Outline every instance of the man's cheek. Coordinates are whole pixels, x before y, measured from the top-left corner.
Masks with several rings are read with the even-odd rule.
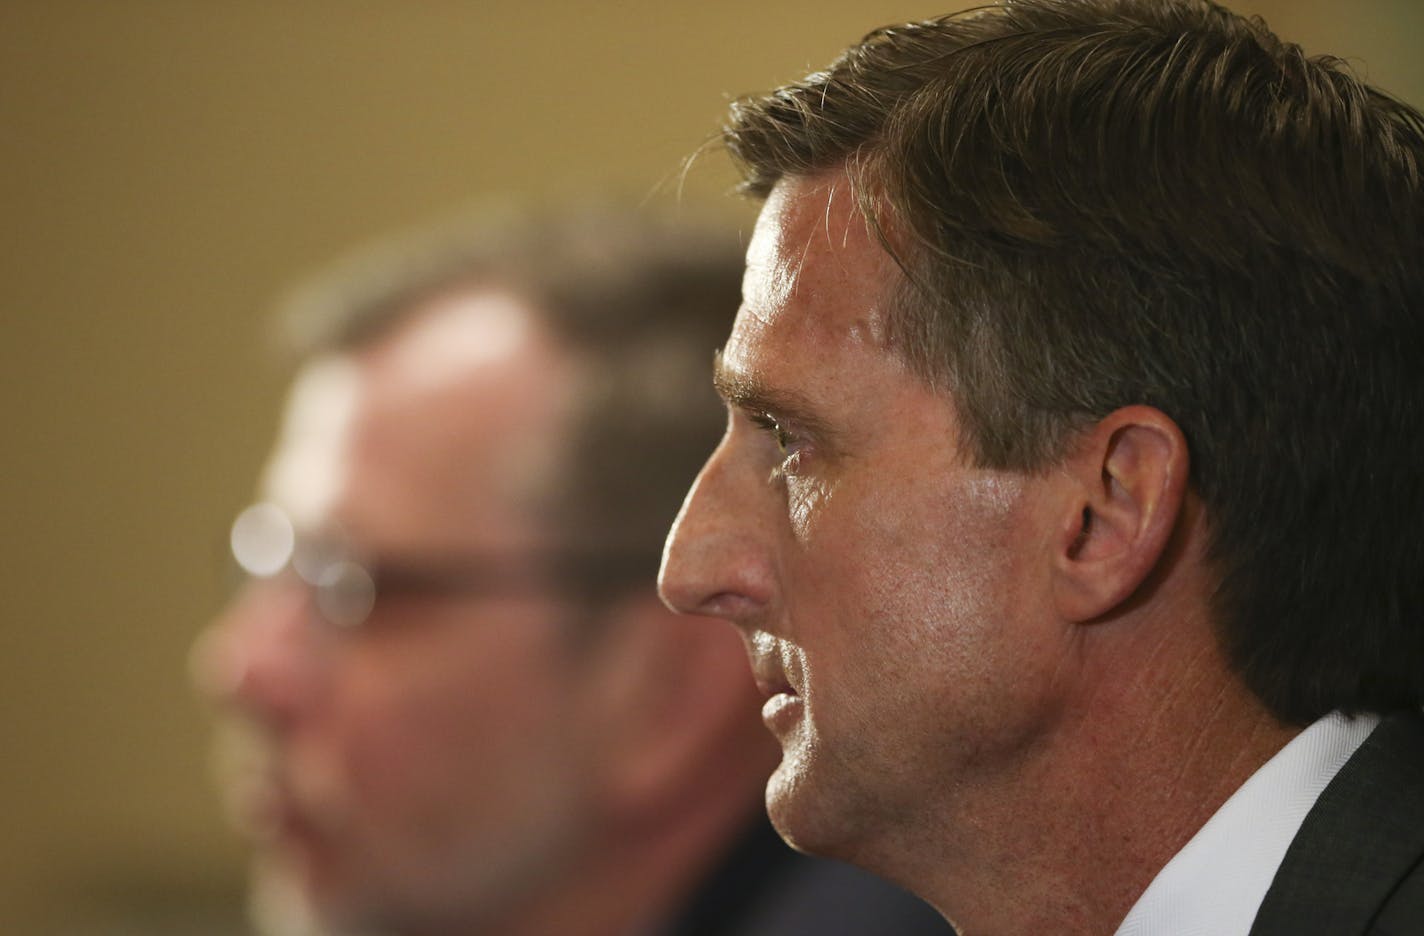
[[[821,519],[833,509],[835,499],[836,485],[832,482],[813,477],[793,477],[786,480],[788,514],[792,534],[800,544],[809,545],[815,541]]]

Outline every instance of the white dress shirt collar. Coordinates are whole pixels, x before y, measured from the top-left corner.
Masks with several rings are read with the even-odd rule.
[[[1348,718],[1336,711],[1311,724],[1253,774],[1163,868],[1133,906],[1118,929],[1117,936],[1246,936],[1289,846],[1320,793],[1380,721],[1376,715]]]

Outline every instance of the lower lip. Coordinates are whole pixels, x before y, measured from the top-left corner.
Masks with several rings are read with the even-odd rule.
[[[798,696],[785,692],[772,695],[764,704],[762,711],[763,722],[774,732],[784,730],[800,720],[803,709],[802,699]]]

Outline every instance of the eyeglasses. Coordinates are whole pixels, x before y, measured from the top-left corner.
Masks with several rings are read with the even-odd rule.
[[[429,557],[417,559],[358,559],[347,540],[333,529],[311,536],[300,531],[286,512],[274,503],[266,502],[251,505],[238,515],[230,530],[231,555],[239,569],[250,579],[274,579],[289,573],[311,590],[316,608],[324,620],[341,629],[356,629],[367,621],[381,596],[488,597],[547,594],[579,598],[592,604],[603,601],[639,582],[651,585],[656,575],[656,553],[648,550],[612,548],[584,549],[564,547],[536,552]]]

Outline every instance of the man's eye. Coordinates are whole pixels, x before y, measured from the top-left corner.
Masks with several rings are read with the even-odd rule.
[[[776,444],[780,459],[772,470],[769,480],[773,482],[780,481],[800,473],[803,467],[804,451],[804,441],[797,434],[783,426],[777,418],[768,413],[749,413],[750,420],[762,431],[771,437]]]
[[[755,425],[770,435],[776,443],[778,448],[782,455],[790,455],[790,450],[796,443],[795,437],[787,430],[772,416],[766,413],[753,413],[751,418]]]

